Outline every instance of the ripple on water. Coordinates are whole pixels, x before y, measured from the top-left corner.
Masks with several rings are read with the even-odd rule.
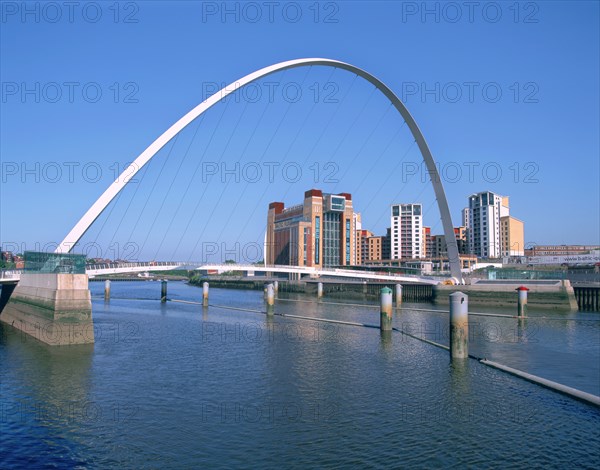
[[[448,352],[396,333],[386,342],[375,329],[316,323],[280,317],[268,321],[263,315],[179,304],[124,300],[94,301],[94,318],[99,333],[95,346],[88,350],[53,352],[31,341],[24,342],[11,330],[0,336],[3,410],[14,410],[21,402],[27,405],[24,412],[7,412],[1,423],[2,468],[52,466],[58,468],[179,468],[284,467],[373,468],[406,467],[505,467],[542,466],[550,468],[597,467],[600,460],[600,411],[591,407],[470,360],[462,367],[449,363]],[[279,312],[372,322],[377,320],[377,311],[289,302],[276,305]],[[482,344],[490,352],[550,371],[536,354],[543,348]],[[211,302],[261,309],[261,293],[211,289]],[[570,362],[593,350],[589,336],[598,330],[576,327],[569,331],[571,343],[580,334],[586,347],[570,347],[566,340],[552,346],[553,350],[564,349]],[[186,299],[198,299],[200,290],[179,283],[169,284],[170,294]],[[140,296],[135,283],[113,283],[113,296]],[[67,409],[71,403],[80,408],[88,403],[88,414],[62,417],[52,410]],[[407,313],[401,320],[435,322],[437,317]],[[554,324],[539,338],[558,338]],[[36,416],[35,403],[48,410],[44,416]]]

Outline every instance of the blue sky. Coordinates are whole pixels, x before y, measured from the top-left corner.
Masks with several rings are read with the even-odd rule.
[[[379,2],[281,2],[270,9],[266,2],[226,3],[229,13],[224,15],[222,2],[152,2],[84,2],[73,8],[63,2],[39,3],[2,2],[0,77],[2,83],[0,137],[2,171],[0,240],[5,248],[37,249],[60,241],[119,172],[168,127],[206,97],[217,84],[230,83],[259,68],[292,58],[323,57],[346,61],[373,73],[398,94],[419,124],[440,167],[455,226],[469,194],[487,189],[511,197],[511,214],[525,221],[526,244],[600,244],[599,2],[489,2],[470,8],[460,2]],[[369,84],[344,71],[315,67],[295,69],[271,76],[213,108],[166,146],[94,224],[82,241],[108,257],[200,259],[205,250],[229,250],[250,259],[253,245],[262,243],[268,201],[282,200],[288,205],[299,203],[306,188],[353,193],[354,207],[363,214],[363,226],[383,235],[392,203],[423,202],[426,222],[436,234],[442,232],[433,192],[421,166],[421,158],[401,118],[389,106],[389,102]]]

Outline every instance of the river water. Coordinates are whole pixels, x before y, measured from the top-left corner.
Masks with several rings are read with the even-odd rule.
[[[600,468],[600,409],[472,361],[451,364],[447,351],[395,332],[386,339],[376,329],[275,316],[271,319],[251,310],[264,310],[262,292],[210,288],[211,307],[160,301],[160,282],[112,282],[112,300],[106,304],[102,297],[103,283],[91,282],[96,340],[94,345],[49,348],[0,323],[1,404],[0,467],[5,468],[362,468],[503,467]],[[599,314],[534,312],[521,327],[514,318],[471,316],[471,353],[595,394],[600,394],[600,318]],[[321,303],[302,295],[280,293],[275,312],[378,325],[377,303],[326,298]],[[430,340],[447,344],[447,313],[424,311],[443,307],[407,303],[401,314],[394,313],[394,326]],[[170,299],[201,301],[201,289],[179,282],[169,282]]]

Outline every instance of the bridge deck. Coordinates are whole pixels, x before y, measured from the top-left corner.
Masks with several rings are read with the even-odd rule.
[[[378,280],[398,282],[415,282],[435,285],[447,278],[442,277],[401,275],[361,270],[337,269],[320,269],[312,267],[302,267],[277,265],[263,266],[234,264],[216,264],[172,262],[130,262],[126,263],[113,263],[86,266],[86,273],[91,277],[102,275],[128,273],[151,272],[181,269],[185,269],[205,271],[215,271],[219,274],[233,270],[247,272],[250,276],[257,272],[280,273],[290,273],[310,276],[312,278],[331,277],[366,280]],[[19,281],[22,270],[6,270],[0,272],[0,283],[13,283]]]

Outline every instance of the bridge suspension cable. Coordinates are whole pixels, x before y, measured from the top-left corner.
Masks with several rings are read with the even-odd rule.
[[[346,130],[343,136],[337,145],[331,157],[329,157],[330,160],[336,155],[339,150],[346,141],[351,132],[355,127],[374,95],[377,88],[373,87],[370,92],[365,101],[361,106],[359,110]],[[237,244],[240,240],[241,234],[244,233],[249,223],[253,218],[257,208],[264,206],[264,199],[270,187],[265,187],[255,206],[245,222],[236,239]],[[328,121],[327,126],[331,126],[330,125],[340,109],[343,102],[348,95],[358,75],[355,75],[349,87],[342,100],[338,102],[338,106],[334,112],[331,119]],[[303,163],[305,165],[308,160],[317,147],[316,143],[312,148],[310,153],[306,157]],[[288,148],[288,150],[281,162],[284,162],[294,142],[292,142]],[[257,243],[262,234],[264,237],[264,232],[262,229],[256,238]],[[379,124],[389,109],[388,107],[378,122]],[[318,143],[324,134],[326,129],[324,129],[317,142]],[[286,191],[286,196],[291,186],[292,185],[288,185]]]
[[[173,214],[171,221],[168,227],[172,227],[173,223],[181,208],[183,202],[186,197],[204,158],[211,142],[206,146],[202,155],[198,162],[181,198],[176,210]],[[222,162],[223,158],[240,123],[245,114],[248,107],[248,102],[247,100],[242,112],[238,118],[223,150],[220,155],[219,160],[215,163],[219,164]],[[194,213],[192,213],[187,222],[186,229],[182,232],[179,240],[170,258],[175,260],[175,256],[181,242],[186,233],[189,226],[194,218]],[[167,233],[166,231],[159,247],[156,251],[154,258],[156,259],[160,248],[164,242]],[[205,190],[203,191],[198,203],[200,203],[208,186],[205,186]]]
[[[286,109],[278,123],[273,134],[262,152],[260,157],[257,163],[262,163],[269,149],[277,136],[279,131],[289,112],[292,108],[293,103],[291,100],[287,105]],[[250,184],[250,181],[246,181],[243,189],[232,209],[228,211],[228,218],[221,228],[221,232],[217,239],[220,240],[222,235],[230,222],[233,214],[243,199]],[[252,218],[257,208],[261,204],[261,199],[257,200],[252,211],[243,228],[238,233],[242,233],[247,225],[248,221]],[[312,68],[313,67],[309,67],[300,84],[300,89],[303,86]],[[239,234],[236,242],[239,241]],[[282,163],[283,159],[279,161]],[[268,188],[267,184],[265,187]]]
[[[167,224],[165,232],[155,252],[154,259],[157,259],[161,248],[171,227],[173,227],[173,223],[180,210],[185,199],[197,173],[200,168],[206,154],[213,140],[217,130],[220,126],[221,121],[226,112],[229,105],[229,101],[225,104],[225,109],[220,117],[200,158],[199,158],[193,173],[179,201],[176,209],[173,213],[169,224]],[[219,159],[220,164],[224,154],[227,149],[232,137],[235,133],[244,115],[247,108],[248,102],[246,102],[244,108],[231,132],[230,136],[226,145],[223,150]],[[193,215],[188,220],[190,223],[193,219]]]
[[[184,154],[180,161],[176,171],[169,185],[167,192],[169,194],[178,178],[180,172],[183,164],[200,127],[201,122],[199,122],[197,126],[190,142],[188,145]],[[165,196],[161,201],[160,207],[155,213],[154,218],[150,227],[149,230],[146,230],[146,235],[139,251],[142,252],[155,225],[158,218],[164,207],[165,202],[167,198]],[[219,123],[227,109],[225,108],[219,119]],[[213,132],[214,133],[218,127],[218,122]]]
[[[362,152],[373,136],[388,113],[393,107],[390,102],[389,105],[379,119],[376,124],[371,131],[352,159],[346,167],[346,170],[342,174],[335,185],[333,191],[334,192],[336,191],[340,181],[344,180],[349,170],[354,167],[354,165],[358,157]],[[334,153],[331,158],[333,158],[337,152],[339,148],[339,146]]]
[[[196,217],[198,210],[206,192],[207,192],[209,185],[205,184],[199,199],[198,199],[185,228],[182,232],[178,242],[173,253],[172,258],[175,259],[175,255],[179,248],[184,238],[187,233],[191,223]],[[269,106],[267,103],[256,123],[252,132],[242,152],[242,156],[244,155],[258,128]],[[192,249],[188,258],[188,263],[192,258],[195,250],[208,225],[206,223],[201,234],[197,239],[196,244],[193,249]],[[223,188],[219,199],[222,197],[226,188]],[[216,204],[213,208],[213,214],[216,209]],[[224,151],[221,155],[221,158],[224,154]],[[222,158],[218,161],[221,162]]]
[[[403,154],[401,158],[390,172],[388,172],[386,177],[383,183],[378,187],[376,192],[372,196],[366,206],[364,206],[364,210],[368,209],[373,201],[374,201],[383,188],[389,181],[395,173],[396,171],[401,165],[412,149],[416,143],[416,140],[413,140],[412,142]]]
[[[182,130],[189,125],[192,121],[233,91],[270,74],[288,69],[317,65],[336,67],[350,71],[360,76],[378,88],[392,103],[405,120],[419,148],[424,161],[431,178],[441,216],[448,247],[448,253],[452,275],[458,282],[462,278],[456,240],[450,213],[445,195],[432,154],[418,126],[404,105],[391,89],[373,75],[359,68],[344,62],[321,58],[310,58],[293,60],[272,65],[247,75],[236,82],[236,88],[225,88],[205,100],[189,112],[169,128],[133,161],[136,167],[131,177],[147,164],[157,152]],[[58,247],[56,252],[70,252],[82,236],[127,183],[118,177],[90,208],[68,234]]]
[[[316,108],[317,103],[318,102],[314,101],[308,112],[305,116],[294,137],[288,146],[286,151],[283,156],[279,162],[282,164],[287,161],[287,158],[294,145],[298,139],[302,131],[306,125],[313,112]],[[216,238],[221,239],[227,228],[232,217],[233,211],[229,213],[229,214],[226,222],[221,229],[219,236]],[[333,69],[328,79],[329,81],[336,69]],[[237,236],[236,243],[239,242],[240,235]],[[286,192],[288,191],[290,186],[288,184]],[[265,186],[265,193],[269,187]],[[238,203],[242,199],[238,199]],[[255,210],[256,208],[259,203],[255,206]],[[264,192],[263,195],[264,198]]]
[[[170,158],[170,156],[178,140],[179,134],[177,134],[174,138],[171,146],[156,177],[151,188],[151,192],[153,192],[159,180],[160,180],[166,165]],[[139,211],[138,216],[126,240],[132,240],[133,235],[140,221],[140,220],[148,205],[150,198],[145,198],[142,209]]]
[[[218,203],[213,205],[211,212],[204,225],[203,231],[197,240],[190,254],[189,259],[192,259],[199,243],[203,240],[203,236],[213,217],[218,207]],[[265,149],[262,153],[260,160],[261,162],[272,143],[282,123],[285,119],[291,107],[292,103],[289,103],[278,124]],[[247,182],[241,194],[238,198],[233,208],[231,208],[227,211],[229,215],[227,220],[223,226],[227,227],[232,215],[242,199],[248,186],[248,182]],[[221,201],[228,187],[231,180],[227,180],[217,201]],[[252,139],[252,136],[248,141],[239,159],[241,161]],[[270,103],[268,103],[261,116],[261,120],[265,115]],[[255,130],[258,128],[258,123]]]
[[[304,167],[309,160],[313,155],[320,142],[323,137],[328,131],[330,126],[336,117],[341,108],[342,103],[344,102],[353,88],[358,78],[358,74],[354,74],[354,76],[346,92],[340,100],[338,100],[337,106],[316,140],[302,162],[302,167]],[[289,193],[291,186],[287,186],[286,190],[280,200],[285,200],[285,199]],[[332,78],[334,73],[337,69],[337,67],[334,67],[328,79],[328,82]]]

